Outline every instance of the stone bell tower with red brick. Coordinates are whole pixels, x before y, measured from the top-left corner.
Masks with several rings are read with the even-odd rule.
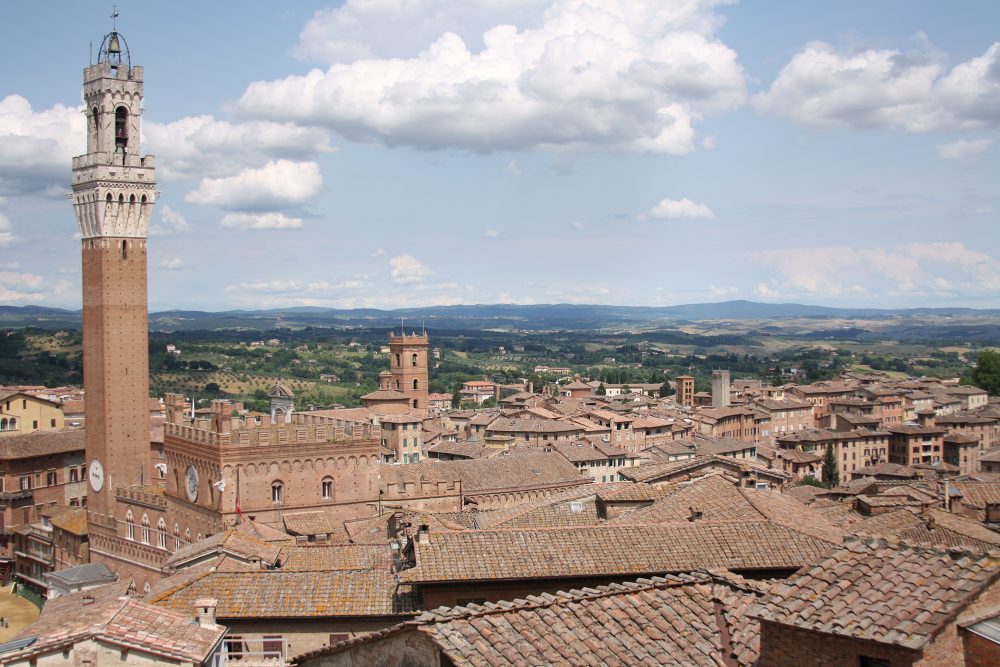
[[[401,335],[390,334],[389,339],[390,358],[391,388],[408,396],[410,411],[426,414],[428,390],[428,356],[429,340],[426,333],[406,335],[404,331]]]
[[[149,437],[148,332],[147,301],[147,232],[156,196],[154,158],[140,153],[143,69],[132,64],[125,38],[114,29],[102,41],[97,63],[84,69],[84,94],[87,129],[87,153],[72,160],[72,197],[82,243],[83,337],[88,503],[92,554],[114,550],[115,536],[124,517],[117,517],[116,492],[143,484],[148,465]]]

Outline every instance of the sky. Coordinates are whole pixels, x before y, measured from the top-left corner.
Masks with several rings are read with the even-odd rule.
[[[656,306],[738,299],[865,307],[1000,306],[1000,2],[984,1],[842,0],[835,3],[701,0],[352,0],[341,3],[214,0],[210,2],[120,0],[116,25],[145,74],[142,151],[157,156],[158,199],[149,238],[149,309],[257,309],[299,306],[388,308],[477,303],[589,303]],[[7,0],[0,7],[0,197],[0,304],[81,307],[79,234],[68,194],[71,157],[85,152],[81,74],[112,24],[110,2]]]

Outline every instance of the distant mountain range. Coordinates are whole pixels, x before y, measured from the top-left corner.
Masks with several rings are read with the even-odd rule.
[[[389,310],[369,309],[335,309],[304,307],[250,311],[240,310],[216,312],[174,310],[150,313],[150,329],[157,331],[234,329],[267,330],[284,327],[394,327],[404,318],[408,329],[417,329],[425,324],[429,328],[467,329],[472,328],[565,329],[590,329],[621,326],[639,326],[674,325],[682,321],[713,320],[758,320],[802,317],[816,319],[951,316],[1000,316],[1000,309],[941,308],[889,309],[859,308],[838,308],[789,303],[777,304],[739,300],[734,301],[654,307],[560,304],[535,305],[490,304],[443,306]],[[81,311],[35,306],[0,306],[0,327],[34,326],[49,329],[80,328]]]

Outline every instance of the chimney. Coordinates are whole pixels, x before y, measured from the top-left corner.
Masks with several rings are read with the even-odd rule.
[[[689,507],[689,521],[694,522],[703,519],[703,512],[700,510],[696,510],[692,507]]]
[[[216,613],[218,600],[213,598],[204,598],[196,600],[195,604],[199,627],[213,628],[217,626],[216,619]]]
[[[429,535],[429,529],[428,525],[424,524],[419,526],[417,533],[417,540],[416,540],[418,544],[429,544],[430,540]]]

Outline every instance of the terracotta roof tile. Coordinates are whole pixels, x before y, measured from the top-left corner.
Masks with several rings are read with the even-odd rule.
[[[236,572],[212,572],[150,600],[154,604],[164,608],[181,610],[193,608],[195,600],[208,597],[218,599],[217,617],[221,619],[250,618],[281,618],[408,615],[415,609],[415,598],[407,586],[397,591],[398,583],[391,571],[377,570],[315,571],[260,570]]]
[[[85,433],[83,428],[73,428],[56,431],[37,431],[30,433],[0,436],[0,460],[9,460],[36,457],[85,450]]]
[[[920,649],[946,623],[971,600],[969,595],[982,590],[1000,577],[1000,552],[987,553],[916,546],[873,538],[852,538],[844,547],[786,582],[776,582],[758,609],[759,618],[814,631]]]
[[[54,650],[60,646],[93,638],[136,647],[155,654],[198,664],[205,660],[226,631],[223,626],[201,627],[194,621],[194,601],[184,609],[177,611],[159,608],[124,594],[127,583],[120,582],[48,600],[38,621],[21,632],[20,637],[37,636],[38,640],[20,653],[25,656]],[[4,658],[9,659],[19,654],[5,654]]]
[[[428,543],[415,543],[416,566],[400,573],[401,580],[408,583],[601,576],[632,576],[696,570],[700,568],[747,569],[795,569],[825,554],[832,546],[827,542],[772,523],[722,522],[699,521],[693,523],[645,525],[611,525],[525,530],[475,530],[431,535]]]
[[[389,630],[300,656],[295,662],[323,655],[331,655],[406,632],[416,632],[431,640],[453,664],[480,667],[506,665],[720,665],[735,657],[739,664],[753,664],[759,655],[758,624],[749,614],[764,589],[759,584],[700,573],[696,575],[670,576],[534,596],[512,602],[436,609]],[[722,608],[721,620],[715,610]]]
[[[589,484],[592,480],[583,476],[574,465],[557,453],[532,452],[516,456],[501,456],[481,459],[446,461],[426,459],[416,464],[406,464],[382,467],[389,468],[381,473],[383,484],[398,483],[420,479],[431,481],[450,481],[461,480],[464,494],[482,493],[509,489],[532,488]]]
[[[321,511],[314,511],[312,512],[300,512],[286,513],[282,515],[285,529],[291,534],[302,535],[328,535],[334,531],[325,513]]]

